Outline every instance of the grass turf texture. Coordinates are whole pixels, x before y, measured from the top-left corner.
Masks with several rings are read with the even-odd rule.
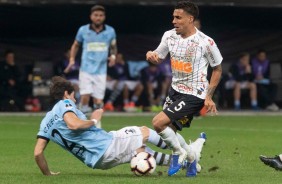
[[[167,176],[167,167],[158,167],[152,175],[144,177],[139,177],[135,176],[131,173],[129,164],[122,165],[109,170],[93,170],[84,165],[78,160],[70,154],[52,142],[50,142],[45,152],[45,156],[49,164],[49,168],[53,171],[60,171],[61,175],[50,177],[46,177],[41,174],[33,158],[33,151],[36,139],[35,139],[39,126],[42,117],[0,116],[0,183],[11,183],[15,184],[20,183],[44,183],[48,184],[53,183],[65,184],[76,183],[127,183],[131,184],[142,183],[175,183],[208,184],[226,184],[239,183],[274,184],[281,183],[282,173],[264,165],[258,157],[261,153],[271,157],[282,152],[281,141],[282,128],[281,130],[282,116],[262,116],[228,117],[223,116],[211,117],[207,117],[193,121],[191,128],[183,130],[181,133],[186,140],[197,138],[200,132],[206,131],[208,139],[203,149],[201,162],[202,171],[197,177],[192,179],[185,177],[185,171],[181,171],[174,176],[170,177]],[[142,117],[141,115],[136,117],[121,117],[104,117],[102,126],[108,131],[114,130],[131,125],[135,125],[139,126],[144,125],[151,127],[151,121],[152,117]]]

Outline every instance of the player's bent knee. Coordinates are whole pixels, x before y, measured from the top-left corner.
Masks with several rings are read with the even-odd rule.
[[[158,133],[162,131],[170,124],[170,120],[164,112],[161,112],[153,118],[152,123],[154,128]]]
[[[161,130],[161,123],[157,117],[154,117],[152,121],[152,124],[154,128],[157,132],[160,132]]]

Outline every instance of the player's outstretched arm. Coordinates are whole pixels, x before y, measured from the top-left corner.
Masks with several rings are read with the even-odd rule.
[[[75,64],[75,58],[79,49],[80,45],[80,44],[79,42],[75,40],[72,46],[71,47],[70,54],[69,63],[67,67],[65,68],[64,73],[68,73],[73,65]]]
[[[74,130],[85,129],[90,128],[90,127],[95,125],[98,122],[91,120],[84,120],[79,118],[75,113],[71,112],[66,112],[64,115],[64,120],[66,123],[69,129]]]
[[[38,138],[35,146],[34,153],[34,157],[37,164],[43,174],[48,176],[53,175],[57,175],[60,173],[58,172],[54,172],[50,171],[46,160],[44,154],[44,150],[46,147],[48,143],[45,139]]]

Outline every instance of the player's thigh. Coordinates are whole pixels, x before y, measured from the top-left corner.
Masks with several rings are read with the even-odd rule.
[[[110,90],[114,90],[117,82],[117,80],[109,80],[107,81],[106,82],[106,88]]]
[[[114,137],[113,141],[102,158],[102,160],[98,166],[97,167],[97,168],[104,169],[108,169],[121,164],[125,163],[129,163],[133,156],[137,153],[136,150],[141,147],[142,147],[143,143],[143,136],[141,131],[139,127],[135,126],[131,126],[133,127],[126,127],[121,129],[117,131],[112,131]]]
[[[125,84],[131,92],[132,91],[133,91],[139,83],[139,81],[131,81],[127,80],[126,82],[125,80]]]
[[[79,91],[81,95],[91,94],[93,90],[92,88],[91,75],[85,72],[81,71],[79,73]]]
[[[105,94],[106,86],[106,75],[94,75],[91,77],[92,87],[92,91],[91,96],[97,99],[103,99]]]
[[[240,88],[243,89],[250,89],[250,83],[247,81],[242,82],[240,84]]]
[[[182,97],[176,100],[166,107],[163,111],[171,120],[178,120],[186,116],[192,116],[199,112],[203,106],[204,104],[204,100],[199,98],[192,95],[183,95]]]

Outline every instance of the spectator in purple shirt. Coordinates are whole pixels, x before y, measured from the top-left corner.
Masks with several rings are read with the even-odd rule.
[[[267,110],[274,111],[278,111],[279,107],[273,102],[275,102],[275,98],[277,94],[277,86],[273,83],[271,82],[270,77],[270,62],[267,58],[266,53],[266,51],[261,49],[257,52],[256,57],[252,59],[252,68],[254,77],[258,92],[259,98],[260,99],[264,102],[266,109]]]

